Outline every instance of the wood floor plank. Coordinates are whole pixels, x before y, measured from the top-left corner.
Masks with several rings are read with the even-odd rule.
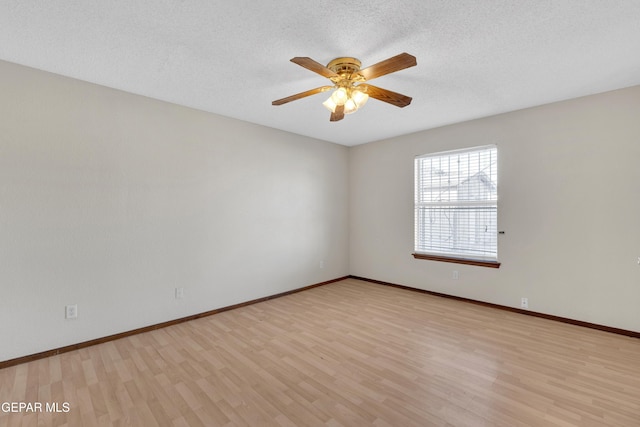
[[[273,426],[558,426],[567,427],[640,425],[640,340],[633,338],[372,283],[349,279],[195,320],[0,370],[0,402],[68,403],[68,412],[0,412],[0,427],[11,426]]]

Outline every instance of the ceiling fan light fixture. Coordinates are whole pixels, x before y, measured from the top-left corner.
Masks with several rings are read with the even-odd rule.
[[[355,101],[351,98],[348,98],[344,105],[344,114],[349,114],[353,113],[358,110],[358,106]]]
[[[358,108],[364,106],[367,101],[369,97],[369,95],[356,88],[357,89],[353,89],[351,95],[351,99],[354,101]]]
[[[365,104],[369,97],[370,96],[363,91],[356,88],[352,88],[339,87],[332,94],[323,104],[327,109],[333,113],[335,113],[337,106],[342,105],[344,106],[344,114],[350,114],[355,112]]]
[[[333,113],[335,113],[335,110],[337,106],[333,99],[333,96],[330,96],[324,103],[323,101],[323,106]]]
[[[334,101],[336,105],[344,105],[348,98],[348,94],[346,89],[344,87],[340,87],[335,91],[334,91],[331,97],[333,101]]]

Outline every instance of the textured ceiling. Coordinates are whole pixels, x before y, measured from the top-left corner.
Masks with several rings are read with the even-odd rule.
[[[462,121],[566,99],[640,84],[640,0],[481,0],[443,1],[426,0],[276,1],[232,0],[107,0],[1,0],[0,5],[0,59],[118,89],[344,145],[355,145]],[[375,79],[375,85],[414,97],[411,105],[402,109],[374,100],[340,122],[329,123],[329,113],[321,104],[328,94],[319,94],[275,108],[270,101],[326,84],[330,81],[288,61],[295,56],[308,56],[323,64],[338,56],[359,57],[364,67],[406,51],[417,57],[418,66]]]

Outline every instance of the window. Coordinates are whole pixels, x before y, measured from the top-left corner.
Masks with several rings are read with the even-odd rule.
[[[431,154],[415,157],[415,258],[466,263],[485,266],[498,267],[497,256],[497,147],[493,145],[462,150]]]

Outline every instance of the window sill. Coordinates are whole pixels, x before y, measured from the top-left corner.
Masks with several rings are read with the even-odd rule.
[[[425,254],[417,253],[412,253],[413,257],[416,259],[428,260],[454,263],[470,265],[493,268],[499,268],[501,264],[496,261],[483,261],[479,260],[465,259],[442,256]]]

